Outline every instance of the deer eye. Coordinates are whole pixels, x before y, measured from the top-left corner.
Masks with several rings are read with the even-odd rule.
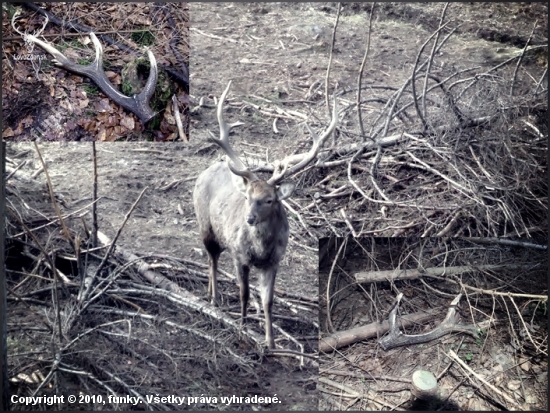
[[[266,199],[266,203],[269,205],[270,205],[274,202],[273,201],[272,199],[268,199],[267,201]]]

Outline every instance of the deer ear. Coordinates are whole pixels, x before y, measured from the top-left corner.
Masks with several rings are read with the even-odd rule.
[[[287,183],[283,183],[278,187],[277,194],[278,200],[283,200],[291,196],[295,188],[295,184],[291,182],[285,182]]]

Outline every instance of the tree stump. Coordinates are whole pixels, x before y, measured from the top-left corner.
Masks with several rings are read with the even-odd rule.
[[[430,372],[422,370],[418,370],[413,373],[412,378],[412,386],[411,391],[415,397],[421,400],[430,400],[434,399],[438,397],[438,390],[437,381],[434,375]]]

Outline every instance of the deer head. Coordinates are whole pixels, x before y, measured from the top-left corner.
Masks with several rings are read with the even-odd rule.
[[[286,183],[279,186],[280,182],[294,175],[309,165],[317,156],[319,151],[336,127],[338,118],[336,99],[333,100],[333,110],[331,122],[324,132],[319,136],[314,133],[307,123],[306,125],[312,137],[314,143],[308,152],[287,157],[280,161],[275,161],[273,174],[268,180],[263,181],[247,168],[233,150],[229,142],[229,134],[230,130],[233,125],[228,125],[223,118],[223,104],[231,85],[231,80],[228,85],[221,96],[217,106],[217,117],[220,129],[220,137],[216,138],[210,131],[210,140],[221,148],[226,154],[230,161],[228,165],[233,175],[241,177],[243,179],[234,181],[240,191],[246,194],[249,183],[256,182],[263,182],[271,186],[275,186],[279,185],[277,193],[281,200],[289,197],[293,191],[295,185]]]

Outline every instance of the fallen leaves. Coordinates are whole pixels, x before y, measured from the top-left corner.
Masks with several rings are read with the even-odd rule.
[[[121,126],[126,128],[126,129],[131,131],[134,130],[135,126],[135,122],[134,118],[130,116],[126,116],[126,117],[121,118],[120,123]]]
[[[86,118],[82,118],[77,121],[77,125],[81,126],[85,130],[94,135],[95,139],[101,141],[115,141],[115,140],[127,137],[132,134],[137,132],[141,132],[141,127],[139,123],[135,121],[134,116],[115,113],[114,108],[108,108],[111,110],[98,113],[94,119]]]
[[[96,100],[94,104],[94,110],[100,113],[111,112],[112,112],[112,109],[109,103],[111,103],[110,102],[109,98],[101,98],[103,99]]]
[[[19,122],[15,130],[14,131],[11,127],[7,127],[2,133],[2,138],[8,138],[17,136],[22,134],[25,128],[29,127],[33,122],[33,118],[29,115]]]

